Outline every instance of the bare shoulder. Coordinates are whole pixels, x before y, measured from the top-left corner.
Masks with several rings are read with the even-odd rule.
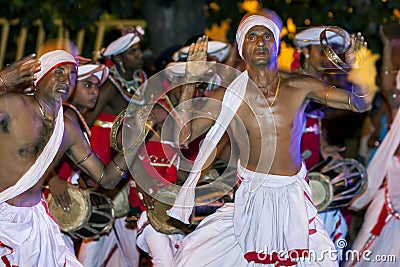
[[[223,98],[226,91],[226,88],[222,87],[220,87],[213,91],[213,92],[210,97],[217,100],[221,100],[221,102]]]
[[[78,117],[75,111],[74,111],[70,108],[64,106],[64,118],[68,118],[76,122],[77,124],[78,122]]]
[[[72,136],[79,135],[79,133],[82,133],[82,131],[80,127],[78,122],[74,120],[75,119],[71,117],[64,114],[64,128],[65,134],[68,134],[69,136],[74,135]]]
[[[285,90],[293,90],[299,93],[301,93],[307,95],[314,91],[315,90],[320,90],[326,86],[324,83],[312,76],[303,74],[295,73],[284,72],[280,72],[281,80],[281,86],[285,88]]]
[[[17,113],[21,114],[21,112],[31,106],[31,98],[33,97],[22,94],[14,93],[7,93],[9,94],[4,94],[0,96],[0,113],[5,114]]]

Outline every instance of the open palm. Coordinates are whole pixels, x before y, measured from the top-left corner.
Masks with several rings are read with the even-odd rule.
[[[196,42],[197,43],[192,43],[189,48],[186,67],[186,73],[192,76],[196,77],[200,77],[204,75],[208,71],[207,60],[208,37],[204,35],[201,38],[200,36]]]

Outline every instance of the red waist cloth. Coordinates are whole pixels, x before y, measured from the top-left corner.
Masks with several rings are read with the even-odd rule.
[[[306,124],[305,129],[302,136],[301,143],[301,153],[309,156],[304,159],[307,169],[309,169],[315,165],[320,162],[320,135],[319,118],[317,118],[306,116]]]

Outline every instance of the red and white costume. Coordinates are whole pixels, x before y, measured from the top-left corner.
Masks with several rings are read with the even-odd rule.
[[[78,257],[84,266],[106,266],[137,267],[139,264],[139,253],[136,247],[136,237],[137,233],[135,229],[130,229],[126,227],[125,216],[120,218],[116,218],[112,229],[107,235],[103,235],[95,240],[89,240],[83,241],[80,248]],[[110,139],[109,139],[112,123],[116,117],[116,115],[102,113],[98,117],[91,129],[91,146],[93,150],[104,164],[108,164],[116,153],[110,147]]]
[[[175,266],[260,266],[278,266],[282,265],[289,266],[296,265],[299,256],[307,256],[309,249],[313,253],[320,253],[324,250],[329,251],[334,249],[333,245],[326,233],[322,222],[311,200],[309,186],[305,180],[306,174],[306,169],[304,165],[298,174],[290,177],[257,173],[242,168],[239,161],[237,172],[242,182],[235,196],[235,204],[231,203],[226,204],[214,214],[209,216],[201,222],[194,232],[185,237],[175,257]],[[337,266],[327,256],[324,261],[316,263],[311,261],[307,264],[303,262],[297,264],[299,266]],[[251,190],[252,182],[260,179],[261,182],[259,189]]]
[[[242,181],[235,195],[235,204],[228,203],[202,221],[195,231],[185,237],[175,257],[175,266],[262,266],[296,265],[296,260],[301,260],[297,266],[338,266],[337,262],[326,257],[323,259],[307,262],[303,260],[311,251],[320,257],[323,250],[333,250],[334,246],[324,230],[323,225],[310,198],[310,189],[306,181],[306,169],[304,164],[298,174],[290,177],[258,173],[247,170],[238,163],[237,172]],[[246,70],[230,84],[225,92],[220,113],[215,123],[208,132],[188,178],[178,194],[174,206],[167,212],[170,216],[187,223],[194,205],[195,187],[200,177],[202,168],[231,122],[234,116],[244,100],[249,78]],[[261,25],[269,28],[275,37],[277,47],[279,47],[280,28],[271,20],[260,15],[253,15],[246,18],[239,26],[236,37],[240,56],[246,33],[255,25]]]
[[[360,209],[369,204],[367,211],[364,217],[364,222],[361,229],[358,234],[354,243],[352,249],[359,252],[361,261],[349,261],[346,266],[378,266],[375,257],[390,257],[395,256],[397,261],[400,257],[400,242],[396,235],[400,228],[400,217],[399,213],[400,209],[400,163],[397,156],[393,156],[397,147],[400,143],[400,114],[398,111],[391,127],[371,161],[367,169],[368,177],[368,182],[367,189],[354,201],[350,204],[350,209],[356,210]],[[398,266],[397,262],[385,262],[383,266]],[[382,187],[383,182],[386,177],[385,186]]]
[[[311,202],[309,185],[305,182],[306,172],[305,165],[297,175],[290,177],[278,176],[251,172],[241,167],[239,162],[238,175],[244,179],[235,196],[235,204],[227,204],[201,222],[198,228],[184,239],[175,257],[175,266],[253,266],[257,263],[274,265],[286,262],[292,264],[292,256],[312,250],[316,253],[334,248],[333,244],[327,235],[315,208]],[[245,94],[248,80],[247,72],[243,72],[227,89],[222,104],[222,109],[217,121],[207,134],[191,172],[180,192],[173,208],[168,211],[169,215],[187,223],[194,204],[194,188],[200,176],[202,167],[222,136],[242,102]],[[262,181],[257,190],[248,190],[248,184],[253,182],[254,177],[259,177]],[[316,263],[320,266],[337,266],[336,262],[325,258],[325,261]],[[286,253],[293,252],[283,257],[277,257],[276,253],[281,251]]]
[[[53,133],[42,152],[34,163],[17,182],[16,184],[0,192],[0,266],[55,266],[82,266],[77,260],[73,252],[69,250],[64,241],[62,235],[58,226],[48,211],[46,202],[43,200],[34,206],[28,207],[11,206],[5,202],[23,193],[35,185],[40,180],[55,156],[62,141],[64,130],[63,109],[61,107],[58,113]],[[77,65],[75,60],[67,51],[56,50],[44,54],[39,59],[41,62],[41,71],[37,73],[36,85],[52,70],[62,64],[68,64]]]
[[[58,114],[54,131],[52,136],[43,151],[34,164],[15,185],[7,189],[0,193],[0,266],[65,266],[81,266],[74,254],[65,243],[61,232],[58,225],[51,216],[47,208],[47,203],[43,200],[37,204],[31,207],[18,207],[7,204],[6,201],[24,192],[36,184],[51,163],[55,156],[61,143],[64,129],[62,107]]]
[[[166,267],[173,266],[173,257],[184,235],[180,234],[174,234],[168,235],[163,233],[157,232],[149,222],[148,220],[146,211],[144,211],[140,217],[138,224],[137,246],[147,253],[152,257],[152,262],[154,267]],[[169,183],[175,184],[177,180],[177,169],[178,161],[177,157],[178,153],[171,142],[165,142],[147,141],[145,147],[139,153],[139,158],[143,167],[147,174],[157,180],[157,182],[165,186]]]

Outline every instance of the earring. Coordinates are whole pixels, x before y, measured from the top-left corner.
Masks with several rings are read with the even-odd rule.
[[[123,65],[123,63],[121,60],[119,63],[120,68],[123,73],[126,73],[126,71]]]

